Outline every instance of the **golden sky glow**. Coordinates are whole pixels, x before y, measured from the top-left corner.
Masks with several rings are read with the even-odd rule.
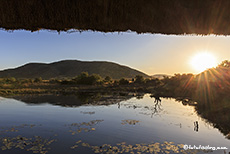
[[[191,58],[190,63],[190,64],[195,71],[198,71],[198,73],[203,71],[209,68],[211,68],[217,66],[217,60],[215,56],[211,53],[207,51],[202,51],[198,53]]]
[[[64,32],[59,34],[41,30],[42,31],[32,33],[25,31],[15,31],[11,33],[4,31],[0,31],[0,55],[0,70],[17,67],[25,64],[31,62],[48,63],[67,59],[87,61],[108,61],[113,62],[133,68],[143,72],[149,75],[162,74],[174,75],[176,73],[191,73],[196,74],[201,72],[205,68],[214,66],[213,61],[214,61],[218,64],[225,60],[230,60],[230,36],[217,36],[211,35],[207,36],[187,35],[178,35],[142,34],[138,34],[131,32],[125,32],[120,34],[114,33],[107,33],[105,34],[97,32],[86,32],[69,34]],[[211,58],[206,58],[206,56],[199,58],[198,62],[194,62],[191,65],[191,59],[203,52],[207,52],[213,55],[215,60],[208,61]]]

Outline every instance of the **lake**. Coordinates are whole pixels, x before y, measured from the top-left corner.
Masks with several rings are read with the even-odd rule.
[[[131,95],[115,97],[95,95],[90,97],[85,97],[84,95],[74,96],[27,96],[11,98],[6,98],[0,97],[0,154],[28,154],[32,153],[45,154],[60,154],[64,153],[73,154],[80,153],[84,154],[93,153],[151,153],[159,154],[164,153],[205,153],[205,152],[217,154],[230,153],[230,140],[210,120],[203,118],[198,114],[195,104],[191,105],[185,104],[173,98],[161,98],[159,99],[151,98],[149,94],[132,96]],[[198,150],[184,150],[184,145],[218,147],[224,147],[229,148],[224,150],[211,150],[206,151]]]

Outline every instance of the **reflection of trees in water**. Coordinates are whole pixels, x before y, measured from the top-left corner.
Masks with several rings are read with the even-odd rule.
[[[157,95],[151,95],[152,98],[154,98],[153,103],[151,106],[138,105],[134,104],[120,103],[120,102],[131,99],[132,97],[136,97],[138,99],[142,99],[145,94],[131,94],[127,93],[125,94],[115,93],[117,94],[111,93],[93,93],[83,92],[76,95],[66,95],[68,96],[58,95],[55,96],[51,95],[41,95],[23,96],[19,96],[15,98],[18,99],[29,104],[33,104],[48,103],[62,106],[67,107],[74,107],[88,104],[93,105],[105,105],[118,104],[118,108],[121,108],[123,106],[127,108],[137,109],[141,109],[141,114],[149,115],[152,117],[158,114],[163,111],[160,97]],[[200,103],[188,98],[174,98],[179,102],[185,105],[195,106],[196,112],[203,118],[207,120],[213,127],[217,128],[230,140],[230,107],[229,100],[221,100],[217,103]]]
[[[101,93],[88,93],[80,92],[76,94],[77,98],[82,102],[85,103],[89,103],[93,101],[97,101],[101,99],[102,95]]]
[[[151,109],[152,111],[151,117],[153,117],[154,114],[158,113],[163,110],[161,107],[161,102],[160,98],[156,99],[155,99],[154,103],[155,103],[153,108]]]
[[[206,123],[208,123],[214,127],[219,129],[226,137],[226,138],[230,139],[230,106],[228,101],[226,102],[213,103],[207,104],[200,104],[193,100],[188,98],[175,98],[175,101],[182,103],[184,105],[195,106],[195,109],[199,116],[200,116],[206,120]],[[133,103],[125,103],[121,105],[127,108],[138,109],[142,111],[138,113],[153,117],[154,115],[158,115],[159,113],[163,111],[163,110],[160,97],[152,95],[150,97],[154,98],[153,103],[151,106],[147,106]],[[199,131],[199,125],[197,121],[195,121],[194,124],[194,131]],[[122,106],[118,103],[118,107]]]
[[[215,103],[205,104],[200,104],[198,103],[196,107],[196,112],[197,110],[198,115],[205,119],[207,123],[208,123],[214,127],[218,129],[224,134],[226,138],[230,139],[230,105],[228,101],[226,102],[220,102],[213,104]]]
[[[192,100],[193,99],[187,98],[182,98],[179,97],[175,98],[175,101],[180,102],[184,105],[195,106],[197,105],[197,102]]]
[[[152,118],[154,114],[155,115],[161,112],[162,110],[163,112],[163,110],[160,97],[154,97],[156,99],[153,102],[153,104],[149,106],[143,105],[137,104],[139,105],[132,103],[127,103],[129,104],[125,103],[121,105],[127,108],[138,109],[142,111],[138,113],[146,115],[151,115]],[[118,105],[118,108],[120,108],[120,102]]]
[[[135,96],[132,95],[127,93],[126,95],[115,94],[111,93],[88,92],[80,92],[73,95],[31,95],[17,96],[13,97],[18,100],[22,101],[28,104],[38,104],[47,103],[61,106],[66,107],[75,107],[89,104],[92,105],[108,105],[115,104],[119,102],[127,100]]]
[[[229,100],[224,100],[224,101],[220,99],[221,100],[217,103],[205,102],[207,103],[200,103],[187,98],[176,98],[176,101],[180,102],[184,105],[196,106],[195,107],[195,109],[198,115],[204,119],[205,121],[215,128],[219,129],[226,137],[226,138],[230,139],[230,107]],[[198,122],[194,122],[194,131],[198,131],[199,129],[199,127]]]
[[[199,126],[198,121],[195,121],[194,124],[194,131],[198,132],[199,130]]]
[[[145,94],[143,93],[139,93],[135,95],[136,99],[143,99]]]

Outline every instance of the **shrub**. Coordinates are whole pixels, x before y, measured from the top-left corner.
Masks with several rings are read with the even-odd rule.
[[[106,76],[104,79],[104,81],[108,83],[112,82],[112,78],[110,76]]]
[[[97,74],[88,75],[88,73],[86,72],[82,72],[81,74],[71,80],[75,83],[85,85],[93,85],[97,84],[101,82],[101,76]]]
[[[144,83],[144,77],[140,75],[136,75],[135,79],[135,83]]]
[[[17,80],[13,77],[8,78],[6,79],[6,83],[15,83]]]
[[[39,78],[35,78],[34,82],[37,83],[38,83],[42,82],[42,78],[40,76]]]
[[[121,78],[119,81],[119,85],[125,85],[129,84],[129,81],[127,79]]]

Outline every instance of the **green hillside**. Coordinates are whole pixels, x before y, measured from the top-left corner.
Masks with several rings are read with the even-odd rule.
[[[21,66],[17,68],[0,71],[0,77],[5,77],[26,78],[32,78],[41,77],[44,79],[57,78],[74,77],[78,75],[82,72],[87,72],[90,74],[98,74],[103,77],[108,76],[112,77],[114,79],[119,79],[123,77],[126,78],[132,78],[136,76],[137,75],[141,75],[145,77],[148,77],[148,75],[134,69],[114,63],[110,62],[100,61],[91,61],[93,62],[88,61],[68,60],[63,60],[65,61],[61,61],[47,64],[45,63],[29,63],[25,65]]]

